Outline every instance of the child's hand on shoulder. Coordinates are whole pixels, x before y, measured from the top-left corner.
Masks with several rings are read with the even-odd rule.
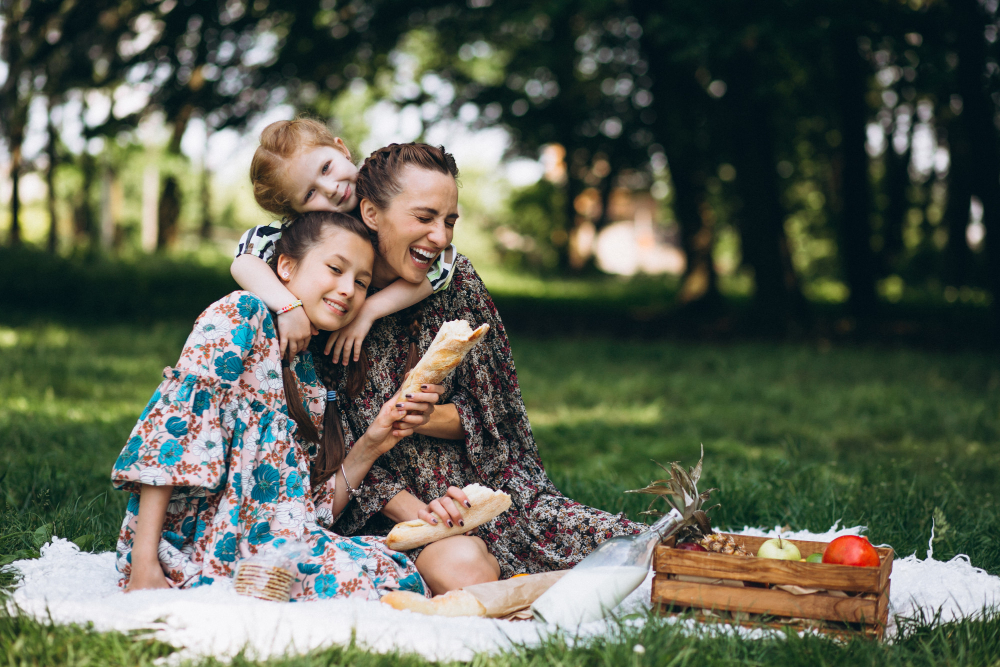
[[[307,349],[312,336],[316,333],[310,321],[303,308],[299,307],[277,316],[277,324],[281,354],[284,359],[286,351],[290,352],[289,359]]]
[[[336,365],[342,357],[342,363],[346,366],[352,358],[355,362],[359,360],[363,343],[374,321],[365,316],[363,308],[352,323],[337,331],[332,332],[326,344],[325,353],[331,354],[331,360]]]

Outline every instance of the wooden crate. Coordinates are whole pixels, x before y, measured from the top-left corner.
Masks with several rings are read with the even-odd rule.
[[[718,618],[705,615],[706,611],[721,612],[727,622],[754,625],[813,627],[828,634],[841,635],[859,633],[881,639],[888,619],[889,584],[894,554],[892,548],[876,548],[880,558],[880,567],[856,567],[736,556],[674,549],[660,544],[654,555],[653,606],[665,613],[689,611],[705,618]],[[846,592],[847,598],[820,593],[800,595],[774,588],[777,584]],[[804,559],[813,553],[824,551],[828,543],[791,539]],[[750,553],[756,553],[762,543],[770,538],[732,535]],[[745,583],[743,587],[714,583],[703,583],[680,580],[677,576],[731,580]]]

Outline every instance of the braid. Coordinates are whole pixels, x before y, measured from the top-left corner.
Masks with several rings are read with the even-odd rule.
[[[407,328],[409,343],[406,364],[404,369],[404,373],[413,369],[419,359],[419,343],[421,331],[422,310],[418,307],[414,307],[405,312],[404,318],[411,320]]]

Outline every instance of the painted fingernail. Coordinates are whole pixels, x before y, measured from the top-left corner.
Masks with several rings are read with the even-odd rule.
[[[448,520],[447,523],[449,527],[453,527],[454,525],[452,521],[450,520]]]
[[[471,508],[471,504],[467,499],[464,504],[465,504],[467,508]]]
[[[459,522],[460,526],[464,527],[465,526],[464,521],[465,520],[459,520]]]
[[[426,385],[421,385],[421,389],[424,390],[425,390],[429,387]]]
[[[412,398],[412,394],[407,394],[404,396],[408,399],[410,399]]]
[[[397,403],[396,406],[397,408],[401,408],[403,407],[403,403]]]
[[[437,519],[432,517],[431,522],[433,525],[437,525],[438,523]]]

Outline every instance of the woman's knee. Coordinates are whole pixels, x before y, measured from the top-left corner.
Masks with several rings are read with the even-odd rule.
[[[418,569],[431,586],[433,593],[438,594],[468,585],[493,581],[499,579],[500,569],[497,560],[488,551],[485,544],[480,538],[471,536],[454,536],[431,544],[424,548],[416,563]]]

